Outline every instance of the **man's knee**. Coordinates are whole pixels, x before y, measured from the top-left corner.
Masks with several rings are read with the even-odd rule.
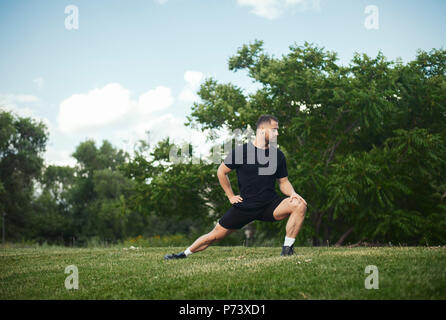
[[[295,200],[291,201],[290,205],[292,212],[292,213],[296,213],[304,216],[306,212],[307,207],[304,201],[300,200]]]
[[[306,201],[305,203],[302,199],[299,203],[300,207],[300,209],[303,213],[304,215],[307,209],[307,206]]]

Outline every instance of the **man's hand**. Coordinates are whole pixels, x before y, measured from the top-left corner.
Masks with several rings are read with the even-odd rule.
[[[298,194],[295,192],[293,192],[290,196],[290,197],[289,201],[291,202],[295,200],[300,201],[301,201],[306,205],[307,205],[306,201]]]
[[[231,197],[230,196],[229,200],[231,204],[242,202],[243,200],[240,195],[235,195]]]

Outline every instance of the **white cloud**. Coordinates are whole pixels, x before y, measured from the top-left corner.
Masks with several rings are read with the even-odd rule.
[[[78,131],[82,129],[87,128],[102,126],[112,123],[127,113],[131,107],[129,100],[130,92],[117,83],[107,84],[104,88],[99,89],[95,89],[85,94],[75,94],[61,102],[57,120],[59,125],[60,132],[68,133]]]
[[[193,102],[198,100],[199,98],[196,94],[200,86],[200,84],[203,80],[204,78],[204,74],[200,72],[196,71],[186,71],[184,75],[184,80],[186,81],[186,85],[181,92],[179,96],[179,100],[186,102]]]
[[[158,87],[143,94],[139,97],[138,106],[139,110],[143,113],[151,113],[157,111],[163,110],[169,107],[174,101],[174,100],[171,94],[171,89],[163,86],[158,86]]]
[[[208,155],[213,144],[218,143],[222,144],[229,136],[226,129],[214,130],[217,135],[217,140],[214,142],[207,142],[206,140],[209,130],[202,131],[185,126],[184,123],[188,120],[184,117],[180,117],[174,116],[171,112],[157,117],[152,116],[149,120],[140,122],[127,130],[121,129],[115,132],[116,140],[125,141],[120,147],[130,152],[138,140],[143,140],[150,143],[153,148],[160,140],[170,137],[170,142],[181,146],[184,142],[190,144],[194,147],[194,156],[198,156],[202,155],[202,158]]]
[[[169,107],[175,102],[170,88],[159,86],[144,93],[134,99],[130,98],[130,91],[115,83],[80,94],[75,94],[62,101],[59,111],[57,132],[68,135],[62,139],[71,138],[77,141],[92,137],[96,141],[106,139],[114,145],[131,153],[139,139],[147,141],[154,147],[159,141],[168,137],[174,144],[191,143],[194,147],[194,152],[196,156],[208,154],[212,143],[205,140],[209,133],[188,127],[183,124],[188,121],[185,116],[176,116]],[[184,75],[185,86],[178,99],[185,101],[196,101],[197,97],[195,93],[204,77],[201,72],[193,71],[187,71]],[[46,158],[49,164],[70,165],[74,163],[68,152],[62,151],[57,147],[47,149]],[[63,150],[75,149],[66,145],[61,146]]]
[[[42,89],[44,84],[44,79],[41,77],[39,77],[32,80],[34,81],[32,82],[36,83],[36,84],[38,88],[38,89]]]
[[[32,103],[40,101],[41,100],[37,97],[32,95],[26,94],[0,94],[0,104],[9,105],[15,105],[18,103]]]
[[[168,0],[155,0],[157,3],[162,5],[166,3],[167,3]]]
[[[194,90],[198,89],[201,81],[202,81],[204,76],[203,73],[195,71],[186,71],[184,75],[184,78],[189,86]]]
[[[37,97],[32,95],[26,94],[0,94],[0,105],[6,110],[12,112],[18,116],[26,118],[31,118],[37,121],[41,122],[46,125],[50,138],[55,134],[55,129],[50,120],[35,113],[35,112],[31,107],[41,100]]]
[[[101,88],[92,90],[87,93],[81,94],[75,94],[64,100],[60,105],[58,117],[57,119],[60,131],[64,133],[73,133],[80,132],[84,130],[92,130],[103,129],[125,119],[140,121],[143,116],[157,111],[164,110],[173,104],[174,100],[171,94],[171,89],[163,86],[159,86],[154,89],[140,95],[137,101],[130,99],[130,91],[124,88],[120,84],[112,83]]]
[[[29,103],[38,102],[41,100],[37,97],[32,95],[24,94],[19,94],[17,95],[13,95],[14,98],[17,102],[22,103]]]
[[[251,12],[256,15],[262,17],[272,20],[277,18],[281,16],[285,11],[291,8],[296,8],[303,11],[310,10],[320,10],[320,0],[237,0],[237,3],[241,6],[249,6],[253,8]]]
[[[76,161],[71,155],[72,152],[66,151],[59,151],[52,147],[47,147],[44,155],[45,163],[46,166],[50,165],[65,166],[69,166],[73,167],[76,165]]]
[[[127,133],[127,139],[135,142],[140,139],[143,139],[147,141],[147,136],[146,132],[150,130],[149,141],[151,145],[155,145],[159,141],[169,136],[171,141],[176,143],[185,142],[196,142],[201,143],[203,142],[202,135],[197,131],[185,126],[186,118],[176,117],[172,113],[168,113],[157,117],[152,117],[146,121],[142,121],[133,127],[134,128]],[[125,132],[121,132],[122,137],[125,136]]]
[[[282,14],[281,1],[275,0],[237,0],[237,3],[242,6],[249,6],[254,8],[250,11],[258,16],[263,17],[269,19],[274,19],[278,17]]]
[[[197,100],[198,98],[198,96],[192,91],[186,88],[184,88],[181,92],[179,96],[179,100],[186,102],[193,102]]]
[[[34,111],[27,105],[36,103],[41,100],[37,97],[32,95],[26,94],[0,94],[0,106],[4,107],[6,110],[11,111],[15,113],[21,117],[30,117],[34,116]],[[27,106],[23,106],[24,103]]]

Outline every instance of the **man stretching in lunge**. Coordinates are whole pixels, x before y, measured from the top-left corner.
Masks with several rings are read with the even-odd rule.
[[[304,220],[307,204],[305,200],[295,192],[287,177],[288,175],[285,155],[277,148],[278,124],[278,119],[270,115],[261,115],[256,124],[256,135],[255,140],[236,147],[230,152],[218,169],[217,174],[219,181],[227,196],[232,206],[222,217],[211,232],[200,237],[188,248],[182,253],[165,255],[165,260],[185,258],[191,254],[204,250],[213,243],[224,238],[236,230],[241,228],[253,220],[258,220],[272,222],[278,221],[288,218],[286,226],[286,235],[281,255],[286,256],[293,254],[293,244]],[[234,195],[227,174],[236,168],[240,195]],[[281,192],[289,197],[279,196],[275,190],[275,179],[278,179]]]

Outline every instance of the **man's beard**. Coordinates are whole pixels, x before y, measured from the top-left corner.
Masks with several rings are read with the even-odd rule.
[[[267,147],[273,146],[273,147],[277,145],[277,138],[273,138],[272,140],[268,138],[265,137],[265,146],[269,146]]]

